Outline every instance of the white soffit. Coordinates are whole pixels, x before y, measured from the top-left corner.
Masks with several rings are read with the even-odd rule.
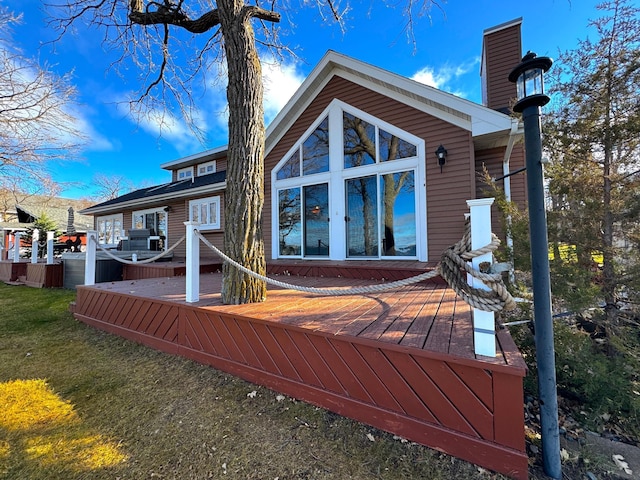
[[[433,116],[470,131],[473,137],[499,132],[509,132],[511,125],[511,118],[504,114],[462,98],[379,68],[333,51],[328,51],[290,100],[269,125],[266,134],[266,149],[267,153],[280,139],[333,76],[339,76],[377,92],[390,97]]]

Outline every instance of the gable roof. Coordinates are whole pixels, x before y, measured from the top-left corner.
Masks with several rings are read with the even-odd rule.
[[[506,145],[509,133],[518,122],[505,114],[476,103],[336,52],[329,49],[322,59],[307,77],[289,101],[271,122],[266,130],[266,156],[320,91],[334,76],[338,75],[367,87],[444,120],[471,131],[476,145],[487,148],[498,145]],[[185,157],[163,163],[160,168],[171,170],[226,156],[228,146],[224,145]]]
[[[290,100],[270,124],[266,132],[266,155],[272,149],[327,83],[335,76],[339,76],[413,107],[448,122],[470,131],[475,142],[480,145],[493,146],[497,137],[501,138],[500,143],[506,145],[509,132],[515,119],[499,112],[457,96],[333,51],[329,50],[305,80]]]
[[[139,189],[82,210],[81,213],[91,215],[118,211],[126,207],[137,207],[150,206],[156,204],[173,200],[177,198],[189,197],[200,194],[204,194],[222,190],[226,187],[226,171],[219,172],[155,186]]]

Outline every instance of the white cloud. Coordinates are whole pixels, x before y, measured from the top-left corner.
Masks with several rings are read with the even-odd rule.
[[[275,117],[286,104],[299,87],[304,80],[305,76],[297,70],[297,64],[289,64],[277,63],[267,58],[263,63],[264,102],[265,118],[267,125]]]
[[[178,151],[186,154],[190,154],[202,149],[203,147],[185,122],[169,112],[158,110],[153,110],[147,112],[139,118],[138,124],[140,128],[146,132],[151,134],[158,138],[163,138],[171,142]],[[198,111],[196,120],[198,124],[203,124],[199,120],[202,114]]]
[[[416,72],[411,78],[423,84],[463,97],[467,96],[462,92],[458,91],[458,86],[463,76],[476,69],[480,60],[477,56],[472,61],[455,66],[450,65],[446,65],[437,69],[427,66]]]
[[[444,71],[437,72],[431,67],[426,66],[414,74],[411,78],[414,80],[429,86],[440,89],[450,80],[450,76]]]
[[[76,110],[70,113],[75,119],[75,126],[84,136],[87,140],[84,146],[84,151],[112,151],[115,147],[111,140],[96,131],[95,129],[88,119],[81,113]]]
[[[264,98],[263,103],[265,115],[265,124],[269,124],[285,105],[304,80],[305,76],[299,72],[295,63],[288,64],[276,61],[271,57],[262,59],[262,74],[264,89]],[[224,133],[225,139],[228,134],[228,107],[225,88],[226,81],[217,83],[217,88],[211,88],[207,93],[208,103],[210,107],[208,112],[209,118],[209,131],[212,126],[218,131],[208,133],[215,133],[217,137]],[[226,77],[226,66],[218,64],[219,72],[210,72],[215,78],[219,78],[221,74]]]
[[[138,113],[129,111],[129,104],[121,100],[128,97],[127,94],[119,93],[113,96],[119,114],[134,122],[143,131],[157,137],[161,137],[171,142],[179,152],[186,155],[201,150],[203,147],[177,110],[173,112],[158,109]],[[197,125],[204,133],[205,138],[215,147],[228,143],[228,105],[226,95],[226,65],[217,63],[207,73],[208,78],[213,79],[198,104],[199,109],[193,115]],[[304,75],[297,70],[296,64],[279,63],[271,58],[265,58],[262,63],[264,95],[265,124],[269,123],[285,105],[304,79]]]

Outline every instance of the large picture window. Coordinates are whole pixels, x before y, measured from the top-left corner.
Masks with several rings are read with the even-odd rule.
[[[412,257],[416,256],[416,211],[414,171],[405,171],[362,177],[346,180],[347,204],[347,257],[390,257],[403,256]]]
[[[137,229],[146,229],[150,230],[150,235],[155,236],[166,237],[167,233],[167,212],[162,208],[132,212],[132,228]]]
[[[132,215],[132,229],[148,229],[150,234],[149,243],[150,250],[157,250],[161,251],[166,249],[167,229],[168,220],[167,217],[167,211],[163,208],[157,208],[139,211],[134,211]]]
[[[423,140],[335,99],[272,171],[274,211],[273,225],[274,237],[273,258],[286,257],[345,259],[370,259],[385,258],[426,260],[426,206],[424,144]]]
[[[189,220],[200,223],[200,230],[216,229],[220,229],[220,199],[219,195],[214,197],[210,197],[189,201]]]
[[[97,217],[97,222],[98,240],[99,244],[106,246],[117,246],[123,235],[122,225],[123,225],[123,214],[116,214],[114,215]]]

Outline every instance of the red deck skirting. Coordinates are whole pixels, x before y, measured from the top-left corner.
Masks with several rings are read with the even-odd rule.
[[[184,304],[184,293],[176,290],[175,278],[151,284],[126,282],[126,290],[119,291],[117,286],[79,287],[74,316],[83,322],[170,353],[184,356],[327,409],[518,479],[527,479],[527,457],[525,453],[522,379],[525,374],[524,364],[508,333],[504,331],[497,334],[501,355],[496,359],[476,358],[459,335],[470,335],[468,308],[448,296],[450,291],[430,285],[371,297],[313,297],[286,290],[270,290],[273,300],[260,304],[233,306],[221,305],[214,294],[197,304]],[[425,335],[409,336],[412,329],[423,328],[432,322]]]
[[[25,277],[28,262],[26,260],[18,262],[14,262],[9,260],[0,261],[0,281],[7,282],[12,282],[16,281],[20,277]]]

